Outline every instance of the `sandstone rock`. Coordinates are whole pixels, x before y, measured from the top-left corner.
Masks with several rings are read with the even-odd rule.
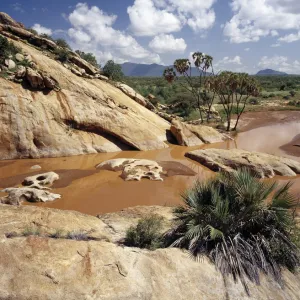
[[[35,36],[30,32],[24,29],[24,28],[8,25],[2,25],[3,29],[7,32],[14,35],[15,36],[20,37],[22,39],[27,39],[25,40],[31,39]]]
[[[170,126],[167,122],[152,112],[137,103],[127,96],[117,88],[110,84],[98,79],[84,80],[80,77],[75,76],[60,63],[43,55],[41,51],[22,42],[13,42],[31,57],[38,66],[38,70],[31,70],[28,75],[33,74],[33,86],[40,86],[31,93],[20,85],[0,78],[0,85],[1,99],[3,108],[0,112],[0,159],[52,157],[104,152],[114,152],[124,150],[145,150],[166,148],[167,132]],[[45,87],[44,80],[39,73],[48,73],[50,78],[54,78],[59,84],[61,91],[55,93],[42,91]]]
[[[151,180],[163,181],[163,176],[172,176],[176,175],[193,176],[196,174],[193,170],[178,162],[170,161],[166,161],[158,162],[150,160],[142,159],[126,159],[120,158],[106,161],[96,166],[99,170],[122,171],[121,177],[127,181],[134,180],[140,180],[143,178],[147,178]]]
[[[222,142],[227,138],[222,134],[215,129],[211,127],[202,125],[194,125],[181,122],[173,118],[171,126],[171,132],[175,137],[179,145],[186,146],[192,146],[203,145],[203,143],[209,144],[212,143]]]
[[[8,238],[4,236],[12,232],[20,233],[30,226],[38,226],[42,233],[50,233],[60,229],[67,231],[82,230],[90,235],[102,238],[106,236],[124,235],[116,224],[124,224],[124,229],[130,225],[132,219],[135,223],[140,216],[150,213],[164,211],[164,215],[169,214],[164,207],[136,209],[136,215],[133,209],[127,212],[111,214],[102,220],[92,217],[73,212],[24,206],[16,207],[0,205],[0,232],[2,236],[0,246],[0,267],[2,271],[0,278],[0,294],[2,299],[14,299],[23,300],[27,299],[72,300],[76,299],[135,300],[173,300],[200,299],[213,300],[236,299],[263,300],[267,299],[280,300],[299,299],[299,275],[294,275],[287,271],[282,272],[285,285],[284,290],[271,278],[267,278],[262,274],[260,287],[249,282],[250,298],[245,292],[241,283],[235,284],[231,278],[223,278],[213,265],[205,258],[198,262],[190,258],[185,252],[178,249],[162,249],[151,251],[134,248],[122,247],[111,242],[103,241],[79,241],[36,236]]]
[[[143,159],[139,160],[135,159],[112,159],[114,160],[109,160],[102,163],[95,167],[101,170],[122,171],[121,177],[127,181],[136,180],[140,181],[143,178],[147,178],[151,180],[163,181],[161,175],[163,172],[162,168],[157,162]]]
[[[206,149],[204,150],[197,150],[185,153],[185,156],[198,162],[210,169],[217,172],[222,171],[231,172],[240,168],[246,168],[248,169],[262,178],[271,178],[276,175],[285,176],[295,176],[300,173],[300,163],[291,159],[257,152],[253,152],[237,149],[223,150],[225,149]]]
[[[47,191],[35,188],[27,187],[24,187],[20,188],[7,188],[2,190],[1,192],[6,193],[8,193],[8,195],[4,197],[0,198],[0,202],[5,204],[16,205],[20,205],[23,201],[34,202],[44,202],[56,200],[61,198],[62,197],[58,194],[54,194]]]
[[[43,189],[45,185],[46,186],[50,186],[54,183],[53,182],[59,179],[59,175],[54,172],[46,172],[48,173],[39,174],[32,176],[26,177],[22,183],[22,185],[27,186],[28,186],[31,188]]]
[[[28,61],[28,62],[32,62],[32,58],[31,55],[27,54],[24,54],[24,59]]]
[[[183,123],[178,120],[174,119],[173,118],[171,125],[171,129],[170,129],[172,133],[175,137],[179,145],[184,146],[194,146],[203,145],[204,143],[192,132],[187,128],[186,124]]]
[[[87,74],[94,75],[99,72],[98,70],[89,63],[83,59],[77,56],[70,56],[69,60],[79,67],[85,70]]]
[[[133,89],[127,85],[122,83],[117,83],[117,85],[116,86],[124,93],[132,99],[143,106],[151,110],[154,110],[155,108],[147,99],[138,93]]]
[[[15,56],[16,60],[20,62],[22,62],[24,59],[24,55],[20,53],[17,53]]]
[[[99,78],[99,79],[107,82],[109,79],[109,78],[103,75],[97,74],[96,73],[96,77]]]
[[[15,77],[19,79],[25,77],[26,73],[26,68],[24,66],[20,65],[19,65],[15,74]]]
[[[82,75],[79,71],[79,70],[73,67],[71,67],[71,72],[78,76],[82,76]]]
[[[45,87],[44,81],[42,76],[39,72],[28,67],[27,70],[26,74],[26,78],[30,84],[32,88],[39,89],[44,89]]]
[[[5,64],[8,68],[10,70],[16,68],[16,63],[11,59],[5,59]]]
[[[11,18],[9,15],[3,12],[0,12],[0,24],[8,25],[20,28],[24,28],[24,26],[20,23]]]
[[[52,78],[48,75],[46,74],[44,74],[42,75],[45,87],[49,89],[53,89],[57,86],[57,82]]]
[[[35,170],[43,168],[39,165],[33,165],[30,169]]]

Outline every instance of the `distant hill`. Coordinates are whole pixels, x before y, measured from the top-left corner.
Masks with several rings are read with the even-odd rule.
[[[168,66],[161,65],[157,64],[140,64],[127,62],[122,64],[121,63],[122,70],[125,75],[125,76],[136,77],[160,77],[162,76],[164,71]],[[199,72],[196,68],[192,68],[192,76],[198,75],[200,73]]]
[[[260,76],[264,76],[268,75],[269,76],[274,75],[287,76],[288,74],[284,72],[277,71],[270,69],[267,69],[259,71],[256,75]]]

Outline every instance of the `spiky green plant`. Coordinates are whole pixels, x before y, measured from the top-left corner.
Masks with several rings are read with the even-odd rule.
[[[250,171],[242,170],[228,174],[223,173],[216,178],[205,182],[196,182],[195,186],[183,195],[184,205],[175,209],[176,226],[165,235],[169,245],[188,249],[191,255],[197,259],[206,254],[223,275],[231,275],[236,282],[239,278],[249,294],[246,278],[258,284],[260,283],[260,271],[272,276],[282,285],[281,268],[286,267],[293,272],[299,265],[299,251],[292,241],[291,229],[295,226],[291,209],[295,206],[296,201],[289,191],[291,184],[288,183],[280,188],[276,182],[264,182],[251,175]]]

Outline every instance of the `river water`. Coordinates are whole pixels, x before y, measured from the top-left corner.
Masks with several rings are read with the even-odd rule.
[[[203,180],[216,174],[197,163],[183,156],[188,151],[203,148],[222,148],[227,149],[238,148],[246,150],[263,152],[288,157],[300,161],[300,148],[292,145],[288,147],[281,147],[290,143],[300,132],[300,112],[265,113],[245,114],[242,126],[244,131],[240,132],[234,140],[202,147],[184,147],[173,145],[166,149],[149,151],[126,151],[115,153],[104,153],[69,157],[0,161],[0,188],[18,186],[26,176],[51,171],[58,173],[61,177],[53,186],[53,192],[61,194],[62,198],[53,202],[33,204],[33,205],[70,210],[74,210],[93,215],[115,211],[128,207],[139,205],[164,205],[171,206],[181,203],[180,194],[187,188],[191,186],[196,179]],[[162,161],[178,161],[194,170],[198,174],[194,176],[174,176],[165,178],[163,182],[144,179],[139,182],[126,182],[121,179],[118,172],[114,172],[95,169],[95,165],[112,158],[141,158]],[[293,178],[275,177],[281,182],[294,181],[293,192],[300,195],[300,176]],[[29,168],[37,163],[43,169],[34,171]]]

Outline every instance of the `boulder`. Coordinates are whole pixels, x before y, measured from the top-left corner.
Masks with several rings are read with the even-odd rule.
[[[20,53],[17,53],[15,56],[16,60],[20,62],[22,62],[24,59],[24,55]]]
[[[24,78],[26,74],[26,68],[24,66],[20,65],[18,65],[17,71],[15,73],[15,77],[19,79]]]
[[[109,79],[108,77],[104,76],[105,75],[96,74],[96,78],[100,78],[99,79],[107,82]]]
[[[82,76],[82,74],[77,68],[73,67],[71,67],[71,72],[78,76]]]
[[[23,187],[21,188],[7,188],[2,190],[1,192],[6,193],[8,193],[8,195],[4,197],[0,198],[0,202],[4,204],[16,205],[20,205],[23,201],[34,202],[42,202],[53,201],[62,197],[58,194],[54,194],[47,191],[35,188],[27,187]]]
[[[223,150],[225,149],[206,149],[204,150],[197,150],[185,153],[185,156],[200,163],[213,171],[217,172],[221,171],[230,172],[242,168],[246,168],[261,178],[271,178],[277,175],[290,177],[291,176],[295,176],[300,173],[300,163],[291,159],[257,152],[253,152],[237,149]]]
[[[32,62],[32,58],[30,54],[24,54],[24,59],[28,61],[28,62]]]
[[[28,67],[27,70],[26,74],[26,78],[30,84],[31,87],[35,89],[44,89],[45,87],[44,80],[42,76],[37,70],[33,70],[33,69]]]
[[[171,132],[175,137],[179,145],[184,146],[196,146],[206,144],[222,142],[227,138],[215,129],[211,127],[202,125],[195,125],[184,123],[177,119],[173,119],[171,125]]]
[[[57,86],[57,82],[52,78],[50,76],[46,74],[42,74],[43,79],[45,87],[49,89],[53,89]]]
[[[78,56],[77,56],[73,55],[75,56],[70,56],[69,59],[72,62],[80,68],[84,69],[85,70],[87,74],[91,75],[95,75],[96,74],[100,71],[96,69],[96,68],[86,61]]]
[[[16,68],[16,63],[11,59],[5,59],[5,64],[9,70]]]
[[[155,108],[153,104],[147,99],[138,93],[132,88],[125,84],[121,83],[117,83],[116,86],[124,93],[132,99],[143,106],[151,110],[154,110]]]
[[[172,134],[173,134],[177,141],[179,145],[184,146],[193,146],[204,145],[203,141],[198,138],[194,133],[190,131],[184,123],[179,121],[180,120],[173,119],[171,124],[171,128],[170,129]]]
[[[157,162],[155,161],[143,159],[135,159],[119,158],[105,161],[96,166],[97,169],[103,170],[118,171],[122,171],[121,176],[125,181],[137,180],[139,181],[143,178],[147,178],[151,180],[159,181],[163,181],[163,176],[172,176],[176,175],[193,176],[197,174],[194,171],[188,167],[178,162],[170,161]]]
[[[22,185],[27,186],[31,188],[43,189],[45,185],[46,186],[50,186],[54,183],[53,182],[59,179],[59,175],[54,172],[46,172],[48,173],[39,174],[32,176],[26,177],[22,183]]]

